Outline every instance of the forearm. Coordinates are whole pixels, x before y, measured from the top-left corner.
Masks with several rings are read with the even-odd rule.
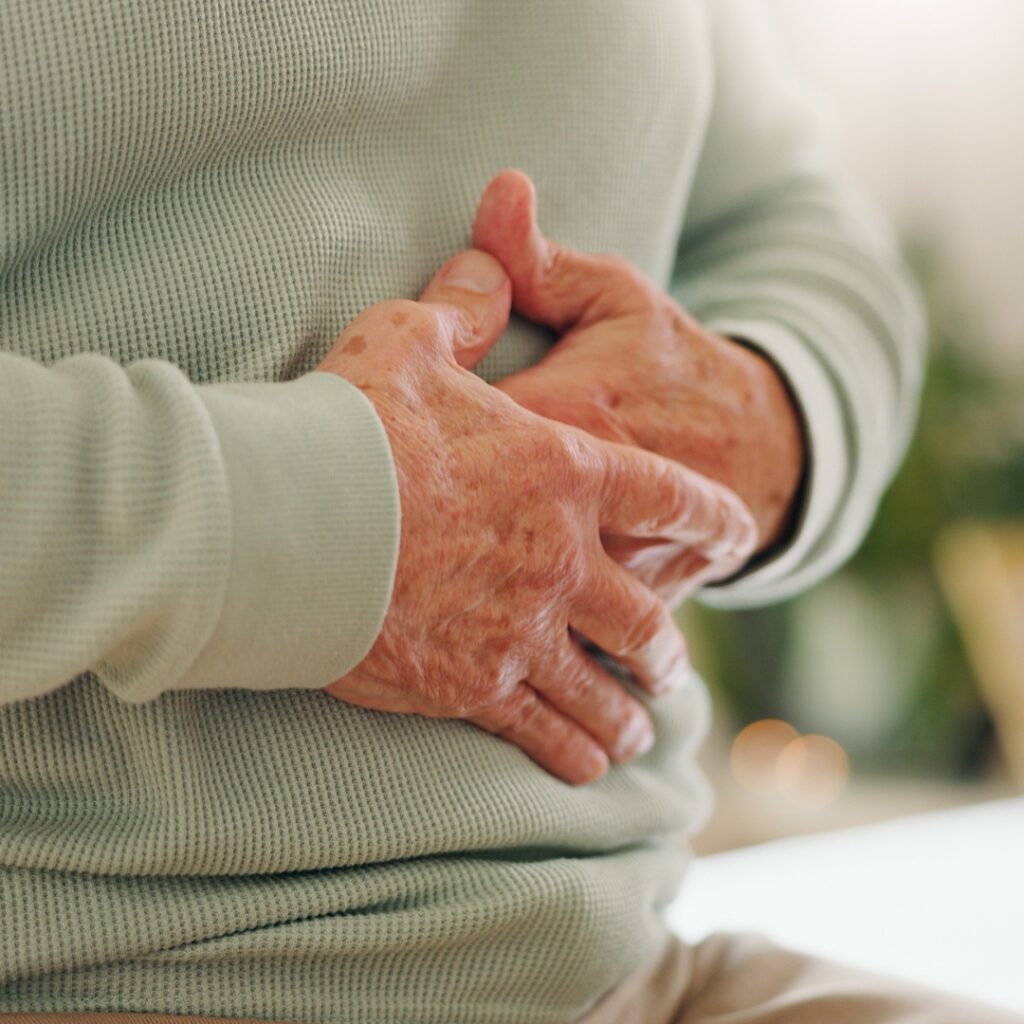
[[[77,356],[47,368],[18,356],[0,353],[0,478],[3,482],[0,532],[0,703],[41,695],[90,670],[123,699],[138,703],[170,689],[227,687],[272,688],[324,686],[357,662],[369,648],[384,616],[397,542],[397,500],[385,437],[367,401],[346,382],[317,373],[287,384],[194,386],[172,364],[149,360],[124,369],[98,354]]]

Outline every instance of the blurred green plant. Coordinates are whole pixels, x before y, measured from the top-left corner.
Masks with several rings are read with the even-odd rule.
[[[694,637],[694,661],[738,727],[763,717],[784,717],[804,732],[828,731],[847,748],[856,770],[966,779],[980,775],[990,760],[992,725],[978,696],[963,646],[932,569],[935,539],[945,527],[962,519],[1024,518],[1024,380],[1001,371],[978,354],[989,347],[975,343],[975,319],[944,271],[940,246],[921,240],[908,246],[907,257],[920,286],[928,311],[930,356],[915,435],[901,469],[884,496],[872,528],[854,557],[833,578],[786,603],[743,612],[718,612],[690,602],[684,610],[685,627]],[[892,700],[881,700],[872,730],[844,729],[842,714],[822,714],[811,689],[816,680],[800,679],[801,651],[812,650],[815,664],[835,667],[849,690],[858,673],[843,660],[861,656],[865,669],[890,661]],[[805,635],[822,617],[822,602],[830,602],[839,616],[849,611],[851,595],[876,614],[858,617],[856,642],[840,644],[828,637]],[[848,706],[871,699],[871,686],[845,695]],[[853,617],[839,628],[855,628]]]

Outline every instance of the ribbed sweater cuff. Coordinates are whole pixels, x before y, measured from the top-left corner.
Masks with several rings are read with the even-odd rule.
[[[220,617],[207,643],[175,689],[228,687],[250,689],[321,688],[361,662],[379,633],[391,597],[400,533],[400,501],[388,438],[373,406],[357,387],[335,375],[314,371],[292,382],[216,384],[198,388],[217,432],[229,486],[232,515],[232,556]]]

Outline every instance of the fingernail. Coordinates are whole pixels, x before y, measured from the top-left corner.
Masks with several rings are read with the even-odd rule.
[[[500,263],[493,257],[478,250],[469,250],[456,257],[445,272],[443,280],[447,286],[459,288],[481,294],[492,294],[506,281],[506,274]]]
[[[688,659],[680,656],[675,662],[659,679],[654,690],[655,696],[663,696],[680,690],[687,683],[690,673],[690,667]]]
[[[655,737],[647,716],[642,712],[637,711],[618,738],[614,753],[615,759],[619,761],[626,761],[646,753],[650,750],[653,745]]]
[[[609,765],[607,756],[597,747],[587,749],[576,766],[577,770],[572,781],[574,785],[583,785],[595,781],[604,775]]]

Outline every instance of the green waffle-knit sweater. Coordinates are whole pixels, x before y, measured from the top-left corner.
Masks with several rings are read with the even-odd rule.
[[[724,0],[133,0],[7,0],[0,19],[0,1010],[152,1011],[355,1024],[566,1024],[661,950],[663,906],[674,897],[687,860],[684,838],[704,818],[709,800],[692,756],[708,717],[701,680],[652,705],[658,740],[650,754],[583,789],[559,784],[513,747],[464,723],[384,715],[344,705],[321,691],[363,658],[381,626],[394,576],[401,511],[388,441],[370,402],[349,382],[314,370],[344,324],[377,300],[416,295],[443,260],[467,245],[478,196],[497,170],[519,166],[535,179],[544,231],[567,245],[626,256],[715,329],[760,347],[792,385],[808,430],[811,472],[796,531],[785,550],[701,599],[728,608],[779,600],[822,578],[853,551],[908,440],[921,372],[921,322],[889,235],[832,168],[829,121],[788,69],[754,4]],[[551,336],[517,318],[479,371],[491,381],[538,361]]]

